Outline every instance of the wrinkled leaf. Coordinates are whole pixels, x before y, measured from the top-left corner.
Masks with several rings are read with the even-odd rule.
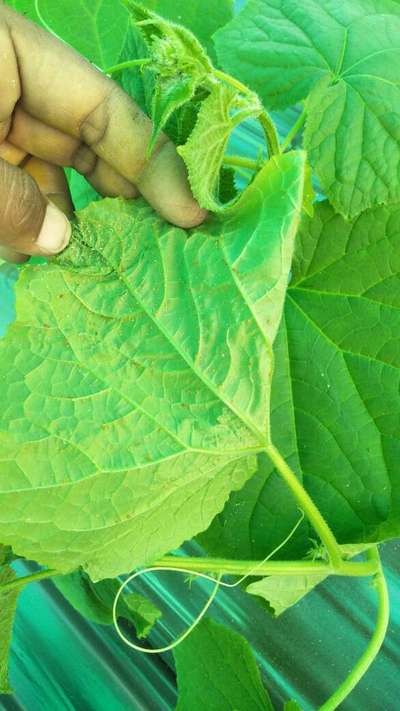
[[[296,0],[250,0],[235,19],[215,35],[218,56],[224,68],[257,90],[268,108],[284,108],[307,97],[307,120],[304,138],[311,162],[326,194],[337,210],[347,217],[353,217],[369,207],[382,203],[394,202],[400,200],[400,86],[398,76],[400,53],[398,38],[400,34],[400,8],[389,0],[355,0],[339,3],[332,0],[307,0],[301,4]]]
[[[237,90],[222,84],[216,84],[207,99],[203,102],[199,111],[197,123],[187,143],[178,149],[186,164],[193,193],[202,207],[216,212],[227,207],[219,201],[219,189],[220,171],[229,138],[234,128],[246,119],[256,117],[261,113],[262,108],[256,96],[244,98],[238,95]]]
[[[400,315],[400,206],[378,208],[365,213],[352,223],[345,222],[326,201],[315,206],[315,219],[305,219],[298,235],[292,277],[285,304],[285,321],[275,342],[275,368],[272,391],[271,416],[272,438],[308,490],[341,542],[348,544],[375,542],[398,536],[400,532],[400,491],[398,473],[400,457],[399,353]],[[295,503],[264,454],[260,455],[258,473],[241,490],[232,494],[224,510],[200,538],[203,545],[214,555],[261,559],[274,549],[289,533],[299,516]],[[304,556],[309,548],[306,522],[278,555],[287,558]],[[343,551],[350,556],[360,551],[358,544]]]
[[[78,612],[88,619],[98,624],[113,625],[113,617],[112,612],[114,600],[121,585],[121,581],[114,579],[106,579],[94,584],[88,575],[81,569],[64,576],[56,576],[51,579],[63,595]],[[123,618],[134,625],[139,640],[147,636],[156,622],[161,616],[161,612],[153,605],[151,601],[141,595],[135,593],[123,592],[119,600],[117,609],[118,617]]]
[[[295,152],[270,161],[224,218],[214,217],[190,235],[164,222],[142,201],[104,200],[82,211],[69,248],[48,266],[25,266],[18,284],[18,316],[0,345],[0,384],[3,400],[0,419],[1,492],[0,497],[0,539],[18,552],[65,573],[81,565],[95,579],[113,576],[154,559],[206,528],[223,506],[230,491],[241,488],[255,469],[255,453],[269,442],[269,401],[273,341],[279,324],[303,197],[305,155]]]
[[[241,635],[207,618],[201,622],[183,643],[174,649],[174,656],[177,670],[178,690],[178,703],[175,711],[231,711],[235,709],[242,711],[273,711],[273,707],[268,695],[262,684],[260,673],[250,646]]]
[[[272,575],[247,585],[246,592],[260,597],[266,600],[274,611],[276,618],[298,602],[321,582],[326,579],[327,575],[304,575],[294,576]]]
[[[233,17],[233,0],[207,0],[207,8],[205,11],[204,0],[164,0],[141,0],[141,4],[148,9],[153,11],[169,20],[187,27],[197,38],[206,49],[209,55],[213,60],[215,57],[215,51],[212,39],[212,36],[217,29],[225,25]]]
[[[154,62],[154,69],[159,76],[165,78],[176,77],[180,75],[190,75],[194,83],[200,83],[212,71],[212,65],[204,49],[193,33],[181,25],[166,20],[155,13],[145,9],[141,4],[131,0],[123,0],[133,21],[142,33],[144,39],[151,48]]]
[[[0,694],[9,694],[14,693],[9,684],[8,671],[8,664],[10,647],[13,627],[19,591],[17,590],[1,593],[1,586],[16,577],[14,572],[11,567],[7,566],[0,569]]]

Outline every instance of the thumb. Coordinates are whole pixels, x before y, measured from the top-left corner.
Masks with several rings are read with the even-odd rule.
[[[0,158],[0,244],[9,251],[28,255],[49,256],[57,254],[67,246],[71,233],[71,226],[66,216],[53,204],[48,202],[40,190],[37,183],[29,174],[19,167],[14,166]]]

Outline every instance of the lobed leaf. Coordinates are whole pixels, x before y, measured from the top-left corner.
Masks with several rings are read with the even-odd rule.
[[[49,265],[24,268],[18,284],[17,320],[0,342],[0,383],[3,405],[0,415],[0,540],[13,546],[14,551],[64,572],[82,566],[93,579],[112,577],[137,565],[148,563],[204,529],[222,508],[231,490],[240,488],[255,470],[255,454],[269,442],[269,405],[272,365],[272,345],[280,320],[303,197],[305,155],[297,152],[270,161],[224,218],[214,217],[189,235],[163,222],[143,201],[104,200],[81,212],[70,247]]]
[[[327,196],[336,209],[346,217],[352,218],[366,209],[384,203],[394,203],[400,201],[400,86],[397,69],[400,58],[398,38],[400,31],[400,7],[391,0],[355,0],[339,3],[332,0],[307,0],[300,4],[295,0],[250,0],[240,14],[215,35],[218,56],[225,69],[241,79],[257,92],[269,108],[284,108],[306,98],[307,119],[304,140],[313,167]]]

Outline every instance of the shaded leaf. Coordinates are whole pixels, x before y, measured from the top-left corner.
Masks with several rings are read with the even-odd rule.
[[[273,707],[268,695],[262,684],[260,673],[250,646],[241,635],[207,618],[200,623],[184,642],[174,649],[174,656],[177,670],[178,690],[178,703],[175,711],[231,711],[236,708],[242,711],[273,711]]]
[[[104,70],[116,63],[121,52],[128,25],[128,13],[119,0],[68,0],[39,0],[40,15],[47,27],[98,66]]]
[[[400,8],[390,0],[355,0],[337,3],[330,0],[308,0],[300,4],[295,0],[250,0],[240,14],[215,35],[218,56],[225,69],[244,81],[259,93],[268,108],[284,108],[309,96],[306,105],[308,116],[304,136],[311,163],[326,194],[336,209],[346,217],[353,217],[369,207],[382,203],[395,202],[400,199],[400,85],[398,80],[400,19]]]
[[[326,579],[327,575],[304,575],[294,576],[272,575],[250,584],[246,588],[246,592],[261,597],[267,601],[274,611],[276,618],[298,602],[321,582]]]
[[[240,489],[255,469],[255,454],[269,442],[269,403],[273,343],[280,320],[303,197],[305,162],[303,153],[294,152],[268,162],[233,209],[188,234],[164,222],[142,201],[107,200],[94,204],[81,213],[69,248],[48,266],[25,266],[18,284],[18,318],[0,342],[0,379],[4,403],[0,415],[0,449],[2,484],[0,499],[0,538],[17,552],[64,572],[83,565],[94,580],[115,575],[151,561],[207,527],[233,489]]]
[[[151,113],[153,124],[152,136],[148,148],[148,153],[150,155],[160,134],[173,112],[180,108],[192,99],[196,89],[196,85],[190,76],[169,79],[158,83],[153,94],[152,109]]]
[[[89,576],[81,569],[64,576],[56,576],[51,579],[63,595],[78,612],[88,619],[98,624],[113,625],[113,617],[112,612],[114,600],[121,585],[121,581],[114,579],[106,579],[96,583],[92,582]],[[146,637],[155,623],[161,616],[161,612],[153,605],[151,601],[141,595],[134,593],[124,592],[120,597],[117,610],[118,616],[133,624],[139,639]]]

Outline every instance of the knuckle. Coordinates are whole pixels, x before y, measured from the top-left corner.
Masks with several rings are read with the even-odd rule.
[[[95,149],[105,140],[109,128],[111,115],[111,104],[117,87],[112,87],[104,96],[101,100],[82,120],[79,126],[79,135],[81,140],[89,147]]]
[[[22,236],[39,230],[42,216],[41,211],[38,207],[38,202],[33,179],[26,173],[20,169],[13,167],[2,161],[0,163],[0,188],[2,195],[2,199],[0,202],[0,234],[6,236],[10,241],[14,237]]]
[[[80,173],[85,176],[92,174],[95,170],[98,158],[94,152],[88,146],[84,144],[80,144],[72,158],[72,167]]]

